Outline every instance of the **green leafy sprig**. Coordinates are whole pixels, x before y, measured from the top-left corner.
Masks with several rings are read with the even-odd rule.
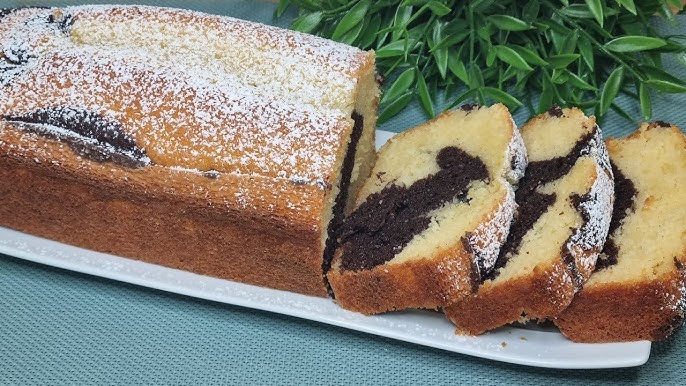
[[[449,109],[469,99],[481,104],[501,102],[513,109],[525,106],[531,115],[548,110],[552,105],[575,106],[590,110],[600,118],[611,109],[628,119],[634,119],[614,103],[620,92],[638,99],[644,120],[652,116],[651,92],[686,93],[686,82],[667,72],[663,66],[663,54],[675,55],[679,62],[686,65],[685,35],[662,36],[649,20],[657,14],[671,23],[677,23],[673,12],[684,9],[681,0],[474,0],[467,1],[411,0],[281,0],[276,13],[279,17],[291,3],[299,7],[299,15],[292,23],[293,29],[322,36],[365,49],[375,49],[379,74],[393,81],[386,83],[380,105],[379,121],[383,122],[400,112],[416,98],[428,116],[436,115],[441,97]]]

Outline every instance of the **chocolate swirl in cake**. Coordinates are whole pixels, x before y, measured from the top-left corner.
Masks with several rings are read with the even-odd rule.
[[[71,149],[81,156],[97,162],[113,162],[125,167],[136,168],[145,166],[151,163],[144,150],[138,147],[133,138],[123,131],[121,125],[116,122],[110,121],[96,113],[67,107],[57,107],[48,109],[41,109],[28,114],[2,116],[3,120],[14,124],[23,130],[67,143]]]
[[[537,187],[556,180],[569,173],[579,157],[588,153],[589,146],[596,136],[597,127],[579,140],[567,155],[547,160],[530,162],[515,194],[515,200],[519,208],[518,213],[513,222],[507,239],[500,252],[492,271],[483,276],[483,280],[496,278],[499,269],[505,266],[509,258],[517,252],[525,235],[556,200],[556,194],[545,194],[537,191]]]
[[[13,78],[22,71],[22,66],[26,65],[33,56],[27,51],[25,47],[11,46],[6,48],[2,51],[0,51],[0,86],[4,86],[10,83]]]
[[[332,218],[329,224],[327,231],[328,236],[326,241],[322,265],[324,278],[326,278],[326,273],[330,270],[334,252],[338,246],[336,232],[343,222],[344,216],[345,205],[348,200],[348,196],[357,147],[363,131],[364,123],[362,116],[354,110],[351,117],[354,123],[349,144],[345,155],[341,171],[340,188],[332,209]],[[333,292],[329,291],[331,296],[333,297]]]
[[[70,33],[70,27],[75,23],[75,18],[70,14],[50,14],[47,19],[48,23],[53,23],[57,24],[57,28],[63,33],[67,35]]]
[[[610,235],[607,240],[601,253],[596,263],[595,270],[601,270],[617,263],[618,255],[618,248],[611,236],[619,227],[634,206],[634,199],[637,195],[637,191],[632,181],[625,176],[616,166],[615,164],[611,162],[615,184],[615,200],[608,234]]]
[[[430,212],[453,200],[466,201],[468,186],[473,181],[488,179],[488,170],[481,160],[456,147],[447,147],[440,150],[436,158],[440,170],[436,173],[418,181],[407,187],[391,184],[380,191],[369,196],[344,222],[338,232],[341,244],[346,244],[341,260],[341,269],[346,270],[370,269],[390,260],[416,236],[427,229],[431,221]]]

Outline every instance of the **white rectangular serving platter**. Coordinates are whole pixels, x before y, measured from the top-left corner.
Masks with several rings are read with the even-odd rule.
[[[0,227],[0,253],[56,267],[198,298],[288,315],[417,344],[488,359],[537,367],[579,369],[632,367],[644,364],[649,359],[651,343],[646,341],[623,343],[595,344],[572,343],[556,330],[552,329],[507,326],[477,337],[455,334],[455,326],[439,313],[428,311],[407,311],[368,316],[342,309],[332,300],[254,286],[201,275],[83,249]],[[394,133],[377,131],[377,147],[387,141]]]

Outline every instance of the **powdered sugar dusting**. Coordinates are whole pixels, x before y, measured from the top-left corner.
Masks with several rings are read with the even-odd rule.
[[[485,272],[489,272],[494,266],[501,247],[508,235],[510,227],[514,217],[516,206],[514,190],[509,184],[506,184],[506,194],[496,210],[489,213],[485,222],[480,223],[470,237],[469,242],[475,254],[475,258]]]
[[[604,244],[608,234],[614,199],[614,183],[607,150],[604,143],[600,129],[596,126],[594,136],[589,145],[582,153],[592,157],[596,164],[596,178],[591,188],[580,205],[580,211],[585,214],[585,222],[582,227],[576,229],[570,238],[566,246],[579,266],[581,272],[587,277],[593,271],[598,255]]]
[[[512,125],[514,133],[506,150],[506,159],[510,160],[510,164],[504,177],[510,184],[515,185],[524,176],[526,167],[528,163],[528,157],[524,141],[520,131],[516,127],[514,120],[512,120]]]
[[[72,32],[75,40],[82,44],[105,44],[110,48],[133,47],[145,47],[149,57],[164,61],[172,62],[177,66],[203,67],[203,75],[214,82],[222,82],[229,74],[241,83],[253,88],[255,92],[267,94],[285,100],[332,108],[352,107],[352,92],[357,83],[354,75],[362,66],[371,64],[370,56],[355,48],[312,36],[231,18],[201,14],[190,11],[139,6],[92,6],[85,8],[81,7],[67,8],[68,12],[73,12],[77,21]]]
[[[275,97],[268,96],[274,89],[242,83],[251,80],[223,73],[217,68],[204,68],[198,65],[206,59],[199,55],[186,55],[193,49],[182,38],[177,48],[164,47],[165,36],[150,36],[158,40],[154,50],[144,46],[145,35],[135,36],[140,46],[117,46],[116,41],[128,38],[116,33],[118,28],[124,28],[124,19],[144,23],[143,16],[153,14],[160,25],[179,23],[184,20],[194,20],[225,29],[219,37],[248,34],[241,39],[250,40],[250,31],[261,34],[259,39],[267,39],[273,51],[293,46],[298,48],[286,64],[317,73],[325,73],[327,77],[302,86],[307,91],[332,92],[314,86],[331,78],[339,79],[339,95],[349,95],[355,81],[342,70],[351,64],[360,66],[359,51],[320,39],[310,40],[298,34],[283,35],[272,28],[232,19],[203,15],[188,11],[166,10],[138,7],[87,6],[67,8],[63,10],[26,10],[10,17],[11,34],[6,28],[0,29],[0,45],[8,60],[0,61],[0,81],[5,85],[0,106],[0,115],[21,115],[47,107],[62,106],[95,113],[120,124],[156,164],[183,169],[210,170],[285,179],[297,184],[312,184],[325,189],[331,184],[334,163],[350,123],[349,111],[313,105],[312,101],[284,97],[294,89],[285,89]],[[111,45],[85,44],[73,36],[88,36],[78,29],[93,30],[101,20],[103,34],[114,33]],[[66,34],[57,21],[74,13],[73,35]],[[322,69],[339,70],[338,76]],[[303,92],[315,100],[318,96],[309,92]]]

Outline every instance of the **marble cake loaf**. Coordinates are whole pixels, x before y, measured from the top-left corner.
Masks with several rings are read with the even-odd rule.
[[[557,316],[565,309],[592,272],[607,235],[612,211],[614,187],[608,156],[598,127],[593,117],[588,118],[579,109],[562,109],[555,107],[549,111],[534,118],[521,129],[530,162],[516,192],[516,201],[519,208],[507,240],[501,249],[492,274],[485,277],[477,292],[444,309],[446,316],[464,333],[479,334],[502,325],[524,319],[544,319]]]
[[[440,308],[472,292],[493,265],[500,245],[505,239],[515,210],[514,193],[511,185],[521,177],[526,164],[526,155],[522,139],[506,107],[499,104],[491,107],[466,106],[443,114],[437,118],[394,137],[379,150],[377,161],[371,175],[362,188],[354,210],[341,227],[338,236],[342,246],[335,254],[332,268],[328,275],[338,303],[346,308],[368,314],[408,308]]]
[[[374,54],[315,37],[235,19],[176,9],[135,6],[78,6],[74,7],[5,9],[0,11],[0,199],[0,225],[82,247],[208,275],[312,295],[328,295],[323,270],[327,270],[334,247],[330,233],[336,228],[369,172],[374,160],[374,130],[379,92],[375,77]]]
[[[616,199],[608,240],[597,263],[596,270],[568,308],[554,322],[571,341],[593,343],[644,340],[656,341],[665,339],[683,325],[686,308],[686,180],[686,136],[675,126],[661,122],[641,125],[639,130],[627,137],[606,140],[616,180]]]

